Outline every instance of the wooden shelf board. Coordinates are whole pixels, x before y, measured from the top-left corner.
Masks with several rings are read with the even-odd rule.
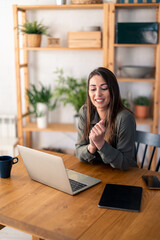
[[[159,45],[157,44],[120,44],[116,43],[115,42],[114,47],[156,47]]]
[[[49,123],[48,127],[43,129],[38,128],[36,123],[34,122],[35,123],[31,123],[27,124],[24,128],[23,126],[23,131],[29,132],[32,131],[47,131],[64,132],[77,132],[77,130],[74,125],[75,124],[63,123]],[[136,122],[137,124],[152,125],[153,121],[152,119],[148,118],[146,119],[136,119]]]
[[[155,79],[151,78],[117,78],[119,82],[146,82],[144,83],[149,82],[154,83],[155,81]]]
[[[43,129],[38,128],[36,123],[31,122],[31,123],[26,124],[26,125],[27,126],[23,127],[23,131],[51,131],[66,132],[77,132],[77,130],[74,125],[75,124],[63,123],[49,123],[48,127]]]
[[[55,9],[59,10],[66,9],[101,9],[103,8],[105,4],[107,4],[109,3],[104,3],[104,4],[74,4],[56,5],[18,5],[18,9],[19,11],[28,10],[51,10]],[[138,7],[152,7],[154,8],[159,6],[159,3],[141,3],[135,4],[137,3],[124,4],[118,3],[114,5],[116,6],[115,7],[123,8]]]
[[[28,10],[51,10],[55,9],[59,10],[68,9],[101,9],[103,8],[103,4],[78,4],[80,5],[74,4],[68,4],[63,5],[27,5],[29,6],[25,5],[24,6],[22,5],[18,5],[18,9],[19,11]]]
[[[136,123],[139,124],[143,125],[141,124],[146,125],[152,125],[153,123],[153,119],[149,118],[145,119],[140,119],[136,118]]]
[[[137,8],[142,7],[150,7],[148,8],[153,7],[158,7],[159,5],[159,3],[136,3],[138,4],[134,3],[127,3],[129,4],[124,3],[126,4],[118,3],[114,5],[116,6],[115,7],[125,8],[132,7],[136,7],[134,8],[139,7]]]
[[[29,51],[43,51],[50,50],[48,51],[55,50],[68,50],[66,51],[70,50],[68,51],[72,50],[70,51],[75,50],[102,50],[102,48],[92,48],[94,47],[88,48],[75,48],[61,47],[54,48],[48,47],[50,48],[46,47],[44,47],[30,48],[32,47],[28,48],[30,47],[22,49],[20,50],[25,50],[25,49]]]

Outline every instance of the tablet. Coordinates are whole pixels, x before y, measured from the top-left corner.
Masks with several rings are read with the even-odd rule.
[[[132,186],[126,185],[110,184],[106,184],[106,185],[103,192],[99,202],[98,206],[102,208],[117,209],[121,210],[134,211],[138,212],[140,211],[142,195],[142,187]]]

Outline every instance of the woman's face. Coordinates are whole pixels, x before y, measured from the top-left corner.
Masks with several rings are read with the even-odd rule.
[[[110,93],[108,87],[108,86],[105,81],[102,77],[98,75],[95,75],[90,79],[89,84],[89,96],[93,105],[98,109],[96,110],[101,110],[105,109],[105,111],[107,107],[110,102]]]

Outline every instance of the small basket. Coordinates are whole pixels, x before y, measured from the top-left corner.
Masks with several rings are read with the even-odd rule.
[[[27,43],[28,47],[40,47],[41,43],[41,39],[42,35],[40,34],[27,34]]]
[[[71,4],[100,4],[104,1],[101,0],[71,0]]]

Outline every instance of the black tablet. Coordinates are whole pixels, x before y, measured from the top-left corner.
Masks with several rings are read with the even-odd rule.
[[[142,187],[132,186],[125,185],[111,184],[106,184],[100,200],[98,206],[102,208],[117,209],[122,210],[133,211],[140,212],[142,193]]]

